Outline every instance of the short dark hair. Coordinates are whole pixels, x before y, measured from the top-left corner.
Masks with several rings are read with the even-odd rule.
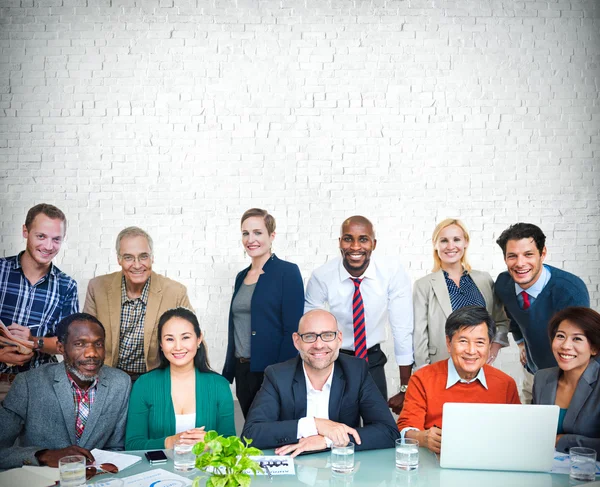
[[[52,219],[57,219],[61,220],[64,224],[65,230],[65,234],[66,232],[67,222],[65,214],[60,209],[53,205],[44,203],[40,203],[30,208],[26,216],[25,222],[25,226],[29,232],[32,223],[37,215],[43,214]]]
[[[275,232],[276,227],[276,223],[275,218],[264,209],[256,208],[252,208],[243,213],[240,223],[241,226],[245,220],[252,217],[262,217],[266,228],[269,235]]]
[[[554,314],[550,320],[548,326],[548,332],[551,343],[552,342],[558,330],[560,324],[564,321],[568,321],[582,330],[591,346],[600,350],[600,314],[592,309],[587,307],[571,306],[563,309]]]
[[[59,342],[64,345],[67,343],[70,327],[72,323],[77,322],[90,322],[99,325],[105,336],[105,329],[101,322],[94,316],[90,314],[86,313],[74,313],[62,319],[58,324],[56,328],[56,334]]]
[[[507,242],[510,240],[518,240],[532,238],[535,243],[537,248],[541,254],[545,246],[546,236],[539,227],[533,224],[520,222],[510,226],[502,232],[496,242],[501,248],[505,257],[506,253]]]
[[[199,322],[194,312],[184,307],[179,307],[170,309],[163,313],[159,320],[157,333],[159,344],[159,368],[164,369],[169,367],[170,363],[163,353],[160,343],[164,326],[169,320],[175,317],[181,318],[192,324],[196,336],[201,337],[201,332]],[[207,354],[207,348],[203,339],[194,358],[194,366],[201,372],[214,372],[210,367]]]
[[[489,339],[491,343],[496,333],[496,326],[494,321],[486,309],[480,306],[466,306],[453,311],[447,319],[445,326],[445,332],[447,337],[451,340],[454,334],[461,328],[478,326],[484,322],[487,326]]]

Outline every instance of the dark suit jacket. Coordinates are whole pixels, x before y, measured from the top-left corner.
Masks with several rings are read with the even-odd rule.
[[[329,402],[329,419],[357,429],[362,442],[354,447],[358,450],[378,449],[394,447],[394,442],[399,436],[399,432],[386,403],[368,371],[368,365],[364,360],[341,354],[335,362]],[[297,434],[298,420],[306,416],[307,408],[307,389],[301,358],[297,357],[282,363],[271,366],[266,369],[263,384],[252,405],[241,436],[253,439],[252,445],[262,449],[275,448],[283,445],[297,443]],[[361,418],[364,426],[360,428]]]
[[[258,280],[251,301],[251,324],[252,328],[251,343],[251,355],[250,370],[254,372],[263,372],[267,366],[287,360],[298,354],[293,344],[292,335],[297,330],[299,321],[302,316],[304,308],[304,287],[298,265],[279,259],[273,254],[263,267],[263,273]],[[231,309],[231,305],[249,270],[250,266],[237,274],[229,315],[229,325],[228,344],[225,363],[222,375],[232,383],[235,373],[235,348],[233,315]]]
[[[600,365],[597,361],[592,359],[580,379],[572,398],[563,422],[563,431],[565,432],[556,445],[556,450],[567,453],[570,447],[581,446],[595,449],[600,455]],[[555,405],[558,382],[561,370],[556,367],[537,371],[535,376],[533,388],[533,403]]]
[[[63,363],[51,363],[24,373],[18,374],[0,408],[0,469],[15,468],[24,465],[39,465],[34,453],[43,449],[58,449],[77,444],[75,433],[75,424],[76,416],[72,388],[66,373]],[[120,450],[124,448],[126,420],[131,383],[128,375],[119,370],[104,366],[100,371],[96,394],[79,446],[89,449],[97,448],[112,450]],[[14,444],[18,438],[18,447]]]

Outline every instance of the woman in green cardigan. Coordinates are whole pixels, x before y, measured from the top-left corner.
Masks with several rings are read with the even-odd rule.
[[[205,346],[197,317],[191,310],[181,307],[165,311],[158,324],[160,367],[142,376],[134,383],[130,398],[126,431],[126,450],[171,449],[177,440],[187,440],[191,443],[202,441],[206,431],[214,430],[225,436],[235,435],[233,399],[228,381],[210,369]]]

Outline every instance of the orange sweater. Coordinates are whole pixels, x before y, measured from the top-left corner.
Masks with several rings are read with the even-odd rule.
[[[488,390],[477,380],[468,384],[459,382],[446,390],[446,386],[448,374],[448,360],[443,360],[422,368],[413,375],[409,382],[402,411],[397,421],[399,430],[409,427],[413,427],[423,431],[434,426],[442,427],[442,413],[443,405],[447,402],[513,404],[520,404],[517,388],[515,382],[510,376],[491,366],[484,365],[484,372]]]

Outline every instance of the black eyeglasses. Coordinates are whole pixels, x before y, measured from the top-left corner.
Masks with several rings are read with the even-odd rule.
[[[328,331],[317,334],[315,333],[310,333],[298,334],[304,343],[312,343],[316,342],[319,336],[323,342],[329,342],[333,341],[336,337],[338,332],[336,331]]]

